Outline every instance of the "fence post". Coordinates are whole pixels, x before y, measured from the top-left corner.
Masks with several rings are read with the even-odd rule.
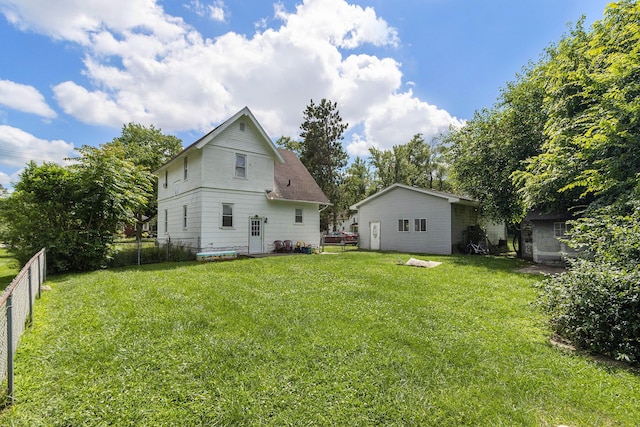
[[[38,260],[38,288],[37,297],[39,298],[41,297],[41,293],[42,275],[41,258],[39,255]]]
[[[14,391],[14,377],[13,354],[13,331],[12,308],[12,295],[10,294],[7,300],[7,393],[11,403],[13,403],[14,399],[13,393]]]
[[[29,305],[28,324],[29,325],[31,325],[33,320],[33,300],[32,279],[32,265],[29,265],[28,276],[28,291]]]

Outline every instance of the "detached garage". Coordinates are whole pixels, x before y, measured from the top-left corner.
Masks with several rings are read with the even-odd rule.
[[[469,198],[435,190],[418,188],[400,184],[395,184],[351,206],[351,210],[358,210],[360,239],[359,248],[373,250],[387,250],[418,253],[451,254],[456,245],[465,241],[463,233],[470,226],[475,226],[479,223],[478,202]]]

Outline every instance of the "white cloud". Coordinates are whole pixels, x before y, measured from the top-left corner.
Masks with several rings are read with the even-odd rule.
[[[201,17],[210,19],[214,21],[225,22],[227,17],[227,9],[223,1],[219,0],[214,1],[213,3],[208,5],[204,3],[199,0],[192,0],[186,7]]]
[[[17,83],[7,80],[0,80],[0,104],[15,110],[38,115],[49,119],[57,117],[55,111],[47,104],[43,95],[34,87]]]
[[[0,164],[9,167],[21,167],[32,160],[38,163],[47,162],[53,162],[61,164],[65,164],[65,159],[73,155],[75,146],[71,143],[60,140],[46,140],[38,138],[29,133],[17,128],[5,125],[0,125]]]
[[[389,149],[396,145],[404,144],[410,141],[415,134],[421,133],[426,142],[430,142],[432,138],[448,130],[450,126],[462,126],[463,122],[452,116],[446,111],[429,104],[414,97],[412,91],[410,90],[404,93],[390,95],[386,101],[371,108],[369,114],[364,123],[365,135],[369,145],[381,149]],[[347,148],[352,154],[362,149],[362,144],[353,146],[349,145]],[[361,150],[358,154],[363,155]]]
[[[365,130],[347,146],[351,152],[363,153],[371,145],[387,148],[395,144],[408,142],[413,134],[421,132],[427,137],[458,122],[447,113],[416,98],[411,90],[403,92],[401,64],[393,58],[371,55],[371,48],[385,47],[387,51],[399,45],[398,33],[371,8],[350,4],[345,0],[305,0],[289,13],[280,2],[274,5],[274,18],[281,26],[267,27],[269,21],[263,20],[254,34],[246,35],[229,32],[214,39],[206,39],[180,18],[167,15],[155,0],[113,0],[109,2],[76,0],[45,2],[41,0],[0,0],[2,13],[18,27],[32,29],[56,38],[78,43],[85,49],[84,72],[89,82],[83,86],[70,80],[53,86],[55,98],[65,112],[86,123],[118,127],[130,121],[158,126],[167,131],[206,131],[244,106],[250,106],[271,137],[298,136],[303,111],[310,99],[328,98],[337,102],[343,119],[353,128],[357,126]],[[213,11],[215,17],[227,19],[226,6],[220,0],[210,3],[194,0],[188,6],[192,10]],[[369,54],[361,52],[366,45]]]
[[[85,45],[89,45],[91,40],[90,34],[107,28],[119,33],[134,32],[141,32],[152,33],[158,38],[164,40],[178,36],[184,32],[184,23],[182,18],[169,16],[164,13],[162,7],[156,4],[156,0],[111,0],[107,2],[99,0],[56,0],[55,2],[39,0],[1,0],[0,5],[0,11],[6,16],[8,20],[19,28],[34,30],[51,36],[57,39],[73,41]]]
[[[215,1],[214,4],[208,6],[209,14],[209,18],[215,21],[224,22],[226,21],[226,17],[227,15],[225,11],[225,4],[221,1]]]

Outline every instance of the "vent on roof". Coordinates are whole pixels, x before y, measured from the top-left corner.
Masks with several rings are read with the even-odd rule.
[[[239,127],[240,131],[245,131],[245,123],[241,122],[240,124],[239,122]]]

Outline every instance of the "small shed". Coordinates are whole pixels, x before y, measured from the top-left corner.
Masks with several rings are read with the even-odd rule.
[[[522,258],[541,264],[552,266],[565,266],[567,256],[570,256],[576,252],[561,241],[567,234],[567,221],[575,219],[575,217],[570,211],[561,211],[545,212],[534,210],[530,210],[521,224],[521,254]]]
[[[451,254],[456,246],[464,243],[463,231],[479,223],[479,202],[471,198],[444,192],[398,184],[394,184],[350,207],[358,212],[360,248],[372,250],[392,250],[417,253]]]

